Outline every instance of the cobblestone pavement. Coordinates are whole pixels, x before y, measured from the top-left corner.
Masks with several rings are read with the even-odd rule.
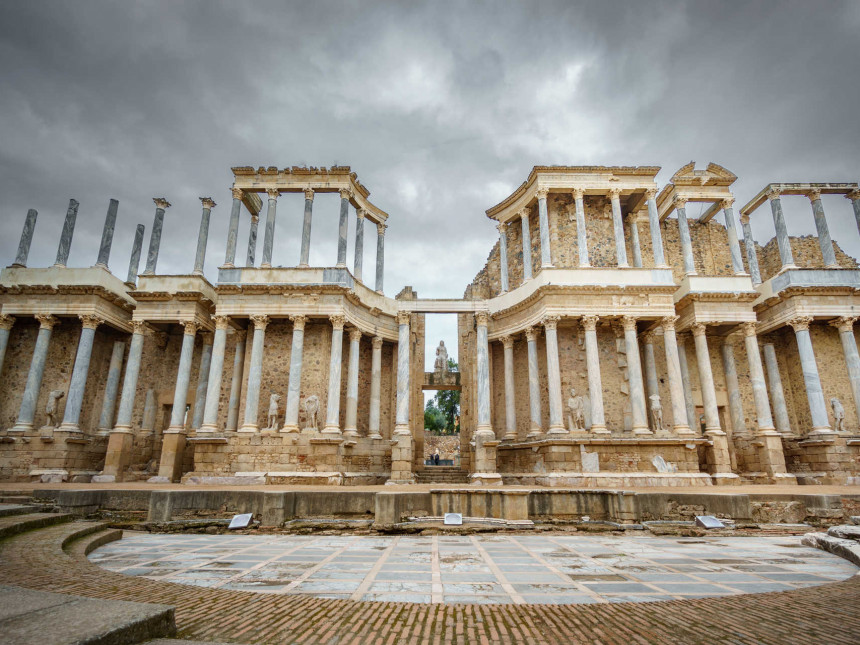
[[[841,558],[800,544],[800,537],[665,538],[650,536],[430,536],[426,537],[306,536],[238,536],[162,535],[127,533],[123,539],[92,552],[90,560],[111,571],[197,586],[276,593],[303,593],[318,597],[373,601],[469,603],[565,603],[640,602],[788,590],[845,579],[857,573],[857,568]]]

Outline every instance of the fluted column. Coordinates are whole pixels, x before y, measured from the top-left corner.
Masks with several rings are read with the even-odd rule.
[[[743,213],[740,217],[743,232],[746,254],[752,281],[754,285],[761,284],[762,280],[756,252],[755,243],[752,234],[749,215]]]
[[[383,292],[384,264],[384,237],[387,226],[381,223],[377,223],[377,242],[376,263],[375,290],[382,295]]]
[[[649,414],[649,427],[651,424],[653,414],[652,405],[653,405],[651,397],[655,395],[659,396],[659,391],[654,348],[655,334],[652,330],[642,334],[642,354],[643,358],[647,408],[652,414]],[[651,427],[652,431],[656,433],[662,431],[662,428]]]
[[[543,435],[541,394],[538,357],[537,348],[537,337],[540,331],[533,327],[529,327],[525,331],[527,341],[528,361],[529,389],[530,417],[530,429],[528,435],[529,439]]]
[[[835,252],[821,200],[821,191],[818,189],[812,189],[807,195],[811,203],[819,243],[825,268],[840,268],[836,259]]]
[[[350,347],[350,351],[348,365],[345,420],[344,436],[358,436],[357,424],[358,388],[358,380],[361,331],[357,329],[353,329],[349,331]]]
[[[691,429],[687,410],[680,356],[675,326],[679,317],[675,315],[664,317],[661,321],[666,359],[673,421],[673,431],[678,436],[685,437],[694,436],[695,432]]]
[[[193,272],[196,275],[203,275],[204,271],[205,258],[208,241],[208,235],[211,213],[211,209],[217,204],[209,197],[201,197],[202,207],[201,223],[199,228],[198,239]]]
[[[500,240],[500,272],[501,292],[505,294],[509,289],[508,260],[507,253],[507,239],[506,234],[507,228],[507,224],[503,222],[498,225],[498,228]]]
[[[299,432],[298,422],[303,361],[303,347],[304,333],[307,317],[303,315],[291,315],[290,319],[293,325],[290,359],[290,367],[284,426],[280,432],[291,433]]]
[[[142,354],[147,326],[144,321],[133,321],[133,330],[125,372],[116,423],[113,430],[132,432],[132,417],[138,382]]]
[[[369,438],[374,439],[382,439],[380,432],[381,374],[381,353],[383,341],[382,337],[377,336],[372,339],[372,354],[371,377],[369,421]]]
[[[259,216],[252,213],[250,221],[246,263],[246,267],[255,267],[255,258],[257,243],[259,220]]]
[[[784,435],[790,435],[792,432],[777,359],[774,344],[771,342],[765,342],[762,347],[765,359],[770,396],[773,403],[773,409],[774,419],[777,431]]]
[[[116,341],[113,345],[104,394],[98,427],[100,433],[106,434],[113,428],[114,414],[116,407],[116,398],[118,393],[123,360],[126,344],[124,341]]]
[[[684,271],[686,275],[695,275],[696,273],[691,236],[685,208],[687,200],[676,195],[673,200],[676,209],[679,231],[680,243],[683,261]]]
[[[706,324],[698,323],[691,326],[694,338],[703,403],[705,420],[705,432],[721,430],[719,419],[715,388],[706,334]]]
[[[650,234],[652,243],[652,251],[655,265],[658,269],[667,267],[664,250],[660,225],[660,221],[655,199],[657,193],[657,189],[648,189],[646,192]]]
[[[692,385],[691,374],[688,366],[687,343],[688,333],[683,333],[678,340],[678,348],[679,364],[681,372],[685,405],[688,422],[695,435],[701,430],[701,424],[696,412],[695,406],[692,394]]]
[[[309,255],[312,224],[312,214],[314,195],[314,190],[310,187],[304,190],[305,199],[301,245],[299,267],[304,268],[309,267]]]
[[[568,434],[568,429],[564,426],[560,370],[557,333],[557,325],[561,316],[545,316],[541,322],[544,327],[546,338],[548,389],[549,411],[549,426],[547,434]]]
[[[82,326],[73,370],[65,405],[63,420],[57,431],[77,433],[81,432],[79,424],[81,411],[88,375],[96,328],[105,321],[93,315],[79,315]]]
[[[331,343],[328,387],[326,425],[321,433],[325,434],[341,435],[341,430],[339,426],[341,383],[343,330],[345,322],[344,316],[337,315],[329,317],[333,328]]]
[[[777,188],[771,188],[767,193],[767,197],[770,202],[775,229],[776,237],[780,255],[782,269],[791,268],[796,268],[790,243],[790,241],[781,205],[780,194]]]
[[[747,322],[742,325],[744,336],[745,347],[748,359],[749,369],[757,420],[757,434],[761,434],[766,432],[775,433],[773,419],[767,393],[764,374],[756,332],[756,322]]]
[[[362,281],[364,241],[364,226],[366,213],[364,209],[356,209],[356,226],[355,237],[354,260],[354,269],[353,273],[356,280]]]
[[[249,371],[246,392],[246,401],[243,424],[238,433],[255,433],[259,430],[258,419],[258,413],[264,351],[265,333],[266,328],[269,323],[269,317],[265,315],[251,315],[250,319],[254,327]]]
[[[547,196],[549,191],[543,190],[538,190],[537,194],[538,206],[541,255],[541,267],[552,267],[550,236],[548,217]]]
[[[617,262],[619,267],[629,267],[627,256],[622,213],[620,203],[620,189],[616,188],[609,189],[616,251]]]
[[[517,437],[516,410],[516,394],[514,376],[514,357],[513,353],[514,341],[513,336],[503,336],[501,340],[504,352],[505,401],[505,426],[506,430],[503,440],[515,441]]]
[[[811,415],[812,427],[810,434],[820,435],[833,433],[830,425],[825,401],[809,331],[809,326],[813,318],[800,316],[788,321],[795,333],[800,361]]]
[[[15,321],[15,317],[5,314],[0,314],[0,375],[1,377],[10,334]]]
[[[837,329],[838,329],[843,348],[849,378],[858,418],[860,421],[860,356],[854,334],[854,327],[857,317],[842,317],[829,323]],[[2,367],[2,355],[0,355],[0,367]]]
[[[477,335],[477,400],[478,406],[476,434],[496,438],[491,424],[489,374],[488,322],[489,318],[488,312],[477,312],[475,315]]]
[[[730,251],[733,270],[736,275],[745,275],[738,235],[732,207],[734,199],[725,199],[721,201],[721,207],[723,208],[728,240]]]
[[[231,378],[231,385],[228,402],[228,408],[227,421],[225,427],[225,431],[230,432],[236,432],[238,425],[238,415],[242,386],[244,379],[244,359],[246,347],[246,342],[247,332],[244,330],[238,330],[233,333],[236,337],[234,353],[234,359]]]
[[[395,435],[411,435],[409,424],[410,370],[410,314],[406,312],[398,312],[397,319],[399,329],[398,336],[397,373]]]
[[[229,222],[225,260],[224,267],[229,268],[234,267],[236,253],[237,249],[238,237],[242,199],[244,194],[241,189],[231,188],[232,200],[231,213]]]
[[[523,209],[520,213],[522,229],[523,263],[523,271],[524,281],[531,279],[533,275],[529,217],[528,209]]]
[[[203,332],[201,335],[202,341],[201,356],[199,366],[197,385],[195,393],[194,410],[192,420],[191,428],[195,430],[199,429],[203,422],[207,397],[213,351],[213,334],[209,332]]]
[[[65,267],[67,264],[74,232],[79,202],[71,198],[67,211],[58,247],[57,254],[54,267]]]
[[[102,234],[96,266],[101,268],[108,269],[110,255],[111,251],[117,216],[118,206],[118,201],[115,199],[110,199]]]
[[[582,324],[584,329],[587,371],[589,388],[589,397],[591,405],[591,434],[609,434],[606,424],[603,398],[602,381],[600,367],[598,341],[596,328],[599,318],[593,315],[588,315],[582,317]]]
[[[144,275],[154,275],[156,271],[157,263],[159,255],[165,210],[172,205],[164,198],[153,198],[156,208],[147,257]]]
[[[217,423],[226,346],[227,332],[229,328],[229,317],[222,315],[214,315],[215,330],[211,353],[211,357],[206,386],[205,401],[202,422],[198,429],[198,433],[213,433],[218,431]],[[201,372],[203,368],[203,363],[201,359]]]
[[[630,213],[627,217],[627,219],[630,231],[633,260],[633,266],[636,268],[642,268],[642,259],[638,225],[637,221],[637,217],[635,213]]]
[[[29,253],[35,229],[38,214],[35,209],[29,209],[25,221],[21,236],[19,242],[18,250],[14,261],[11,267],[26,267]]]
[[[590,267],[588,250],[587,233],[584,209],[584,191],[581,189],[575,189],[571,192],[574,198],[577,235],[578,263],[579,267]]]
[[[732,422],[733,437],[743,437],[749,435],[746,425],[739,385],[737,369],[734,352],[733,339],[724,339],[721,348],[721,353],[726,381],[729,410]]]
[[[342,268],[346,268],[347,249],[348,221],[348,211],[352,194],[349,189],[340,189],[340,195],[341,199],[338,236],[338,244],[337,267]]]
[[[43,378],[44,371],[53,328],[60,321],[55,317],[48,314],[38,314],[34,316],[40,323],[40,328],[37,336],[26,383],[16,423],[8,432],[24,432],[33,428],[36,405]]]
[[[278,189],[267,189],[268,200],[268,204],[264,235],[263,251],[261,265],[262,268],[271,268],[272,262],[276,217],[277,201],[280,193]]]
[[[851,201],[853,209],[856,224],[859,232],[860,230],[860,190],[856,189],[851,191],[844,196]]]
[[[624,332],[629,384],[632,419],[632,432],[636,435],[648,435],[652,434],[648,424],[645,394],[637,333],[636,318],[631,316],[623,316],[621,320]]]
[[[200,327],[199,323],[192,321],[183,321],[179,323],[184,329],[183,339],[180,353],[180,357],[175,384],[173,404],[169,428],[164,432],[174,434],[185,434],[185,422],[187,402],[187,396],[189,387],[196,333]]]

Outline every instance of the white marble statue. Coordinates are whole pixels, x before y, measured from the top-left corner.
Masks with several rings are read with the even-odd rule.
[[[56,428],[58,424],[56,423],[54,418],[58,411],[58,402],[65,396],[65,392],[60,390],[52,390],[49,394],[45,411],[47,418],[45,426]]]
[[[575,388],[571,388],[570,393],[570,397],[567,402],[568,412],[568,428],[570,432],[581,431],[585,431],[585,407],[583,397],[576,394]]]
[[[311,395],[306,398],[303,405],[307,420],[306,429],[317,431],[318,430],[317,419],[317,415],[320,408],[319,399],[316,395]]]
[[[448,372],[448,354],[443,340],[440,343],[436,350],[436,356],[434,364],[434,372],[438,374],[444,374]]]
[[[272,430],[276,429],[278,416],[279,416],[279,402],[281,398],[280,394],[271,393],[270,398],[267,419],[267,430]]]
[[[651,418],[654,432],[660,432],[664,430],[663,419],[663,410],[660,397],[657,393],[649,397],[650,402]]]
[[[838,398],[831,398],[830,402],[833,415],[835,421],[834,426],[835,431],[840,432],[844,431],[844,419],[845,413],[844,408]]]

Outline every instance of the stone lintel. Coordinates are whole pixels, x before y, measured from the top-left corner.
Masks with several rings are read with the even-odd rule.
[[[740,209],[739,214],[744,215],[749,215],[763,204],[767,199],[768,192],[775,190],[781,195],[799,195],[804,197],[814,190],[824,194],[847,194],[858,189],[858,183],[769,183],[759,193]]]

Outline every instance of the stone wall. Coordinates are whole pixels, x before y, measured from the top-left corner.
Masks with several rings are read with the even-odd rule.
[[[793,256],[796,266],[800,268],[823,268],[824,264],[818,238],[811,235],[802,236],[789,238]],[[779,272],[781,268],[781,261],[777,241],[775,237],[762,246],[756,245],[762,281],[768,280]],[[857,268],[857,261],[845,253],[834,240],[834,249],[837,261],[841,268]]]

